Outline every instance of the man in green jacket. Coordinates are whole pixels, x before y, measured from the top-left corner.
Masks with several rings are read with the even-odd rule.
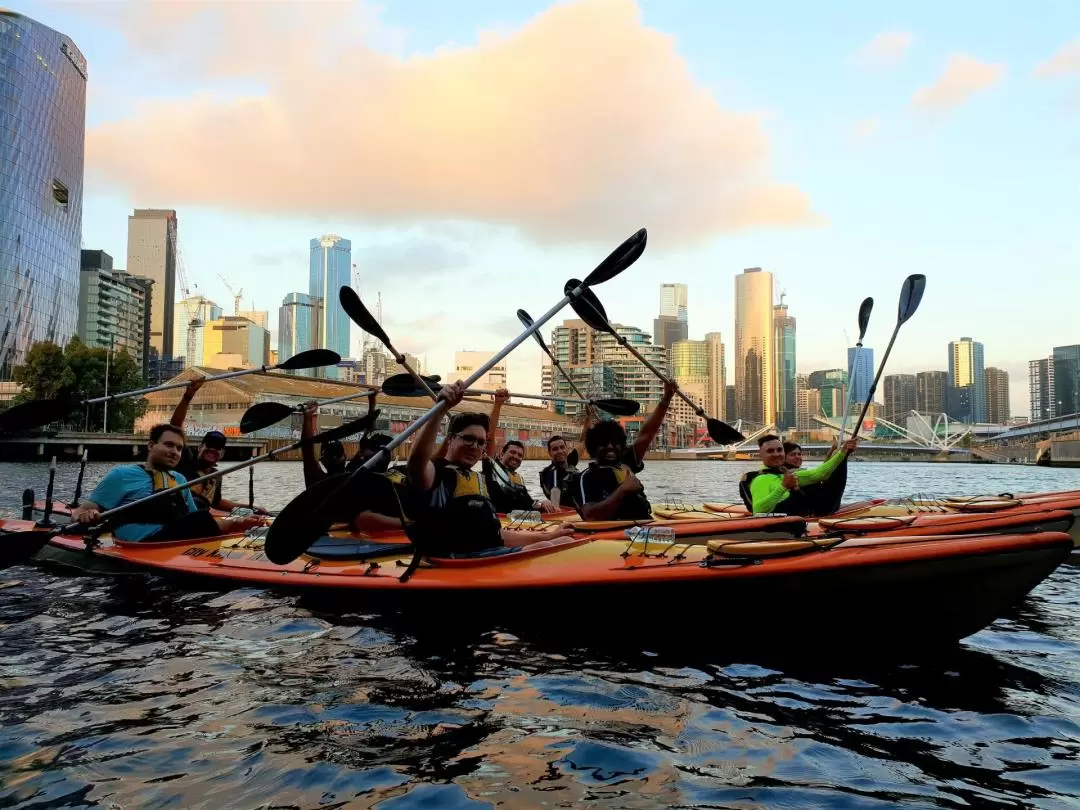
[[[805,495],[800,488],[827,480],[857,447],[857,439],[848,439],[843,446],[843,452],[833,454],[824,464],[808,470],[785,468],[785,450],[781,439],[773,434],[759,438],[759,454],[763,463],[762,469],[746,474],[739,483],[740,494],[745,504],[754,514],[779,513],[812,517],[812,502]]]

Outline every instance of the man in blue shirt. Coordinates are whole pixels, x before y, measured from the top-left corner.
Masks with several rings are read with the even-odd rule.
[[[101,512],[143,499],[163,489],[174,489],[187,482],[184,476],[173,470],[183,454],[185,439],[182,429],[172,425],[162,424],[154,427],[149,434],[147,459],[144,464],[115,467],[100,481],[88,498],[72,511],[72,518],[79,523],[93,523],[99,521]],[[216,519],[207,511],[197,509],[189,490],[185,489],[150,501],[121,512],[111,522],[114,534],[121,541],[156,541],[194,539],[245,530],[260,523],[260,518],[253,516],[237,519]]]

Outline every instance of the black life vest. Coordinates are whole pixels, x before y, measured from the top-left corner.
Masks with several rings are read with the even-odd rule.
[[[600,465],[594,460],[578,478],[579,486],[576,506],[584,518],[585,495],[583,491],[585,475],[590,475],[590,485],[595,485],[596,480],[600,480],[601,499],[607,499],[627,477],[635,472],[631,467],[624,463],[618,463],[614,465]],[[643,492],[637,492],[626,495],[620,503],[618,511],[612,519],[623,520],[633,520],[646,519],[652,516],[650,503]]]
[[[804,490],[800,489],[790,490],[787,497],[773,508],[772,512],[783,514],[807,517],[813,514],[813,504],[811,499],[807,497]],[[747,473],[740,479],[739,488],[739,493],[747,509],[753,513],[753,501],[751,487],[753,480],[760,475],[771,475],[783,477],[786,471],[782,469],[765,468]]]
[[[485,457],[482,464],[486,487],[496,512],[506,514],[516,510],[532,510],[534,500],[528,492],[523,479],[517,471],[510,471],[497,459]]]
[[[171,494],[153,499],[123,511],[109,522],[113,528],[131,524],[168,525],[190,513],[182,491],[176,491]],[[139,465],[151,478],[152,492],[156,493],[163,490],[176,489],[179,485],[173,473],[147,469]]]
[[[433,486],[416,497],[418,512],[415,516],[415,522],[407,528],[407,534],[424,554],[436,555],[471,552],[502,546],[501,524],[489,496],[482,473],[464,469],[443,459],[436,459],[431,462],[435,469],[435,480]]]

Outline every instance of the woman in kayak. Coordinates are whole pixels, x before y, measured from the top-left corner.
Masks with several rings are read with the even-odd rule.
[[[440,419],[432,419],[421,430],[406,465],[409,484],[417,491],[415,523],[409,527],[409,535],[425,553],[440,555],[470,554],[501,547],[520,547],[572,534],[571,526],[560,525],[554,531],[543,532],[503,529],[490,499],[482,473],[472,469],[481,459],[487,446],[489,420],[487,414],[460,413],[450,421],[445,458],[435,458]],[[465,386],[459,381],[441,388],[439,399],[447,401],[447,409],[457,406],[464,396]]]

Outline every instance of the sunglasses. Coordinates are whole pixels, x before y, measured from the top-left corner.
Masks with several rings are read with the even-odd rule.
[[[474,446],[483,449],[487,446],[487,440],[473,435],[455,434],[455,438],[470,446]]]

